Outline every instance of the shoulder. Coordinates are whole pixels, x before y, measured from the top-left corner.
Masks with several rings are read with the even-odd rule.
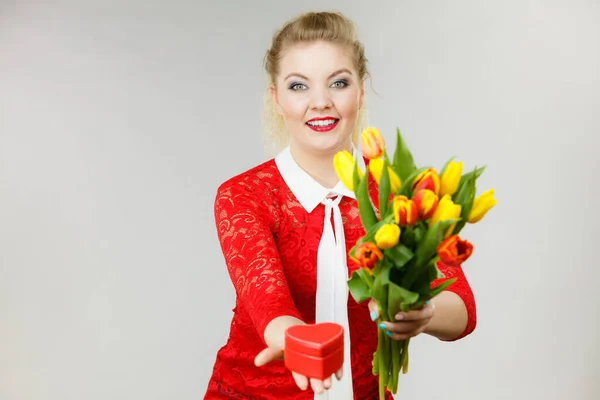
[[[215,205],[225,202],[238,205],[241,203],[250,203],[257,205],[261,199],[267,196],[272,192],[274,187],[279,185],[281,181],[281,177],[274,159],[270,159],[262,163],[227,179],[218,186],[215,199]]]

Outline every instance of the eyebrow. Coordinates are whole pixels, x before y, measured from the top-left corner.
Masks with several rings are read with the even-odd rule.
[[[341,68],[329,75],[328,79],[332,78],[333,77],[342,73],[347,73],[352,74],[350,70],[346,68]],[[305,80],[310,80],[307,77],[299,73],[289,73],[285,78],[285,80],[289,79],[290,77],[295,76],[301,78]]]

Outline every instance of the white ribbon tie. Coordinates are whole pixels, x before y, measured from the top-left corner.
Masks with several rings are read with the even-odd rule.
[[[347,305],[349,292],[347,284],[348,278],[345,238],[342,217],[339,204],[344,195],[332,193],[335,198],[329,197],[322,201],[325,207],[325,211],[323,232],[318,249],[317,268],[316,315],[316,323],[327,322],[334,322],[340,324],[344,329],[344,359],[342,380],[338,381],[334,378],[330,389],[321,394],[315,394],[314,400],[353,400],[352,376],[350,352],[350,340]],[[331,223],[333,213],[333,227]]]

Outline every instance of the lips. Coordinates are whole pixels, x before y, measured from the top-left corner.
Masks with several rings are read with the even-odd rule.
[[[325,116],[327,117],[322,117],[314,118],[306,122],[307,126],[314,131],[320,132],[324,132],[329,131],[335,128],[339,122],[340,119],[329,116]]]

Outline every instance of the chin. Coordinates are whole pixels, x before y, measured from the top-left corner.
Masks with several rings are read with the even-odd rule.
[[[332,152],[336,152],[345,147],[347,143],[351,142],[352,133],[346,134],[340,129],[340,127],[328,132],[316,132],[307,127],[306,129],[307,133],[305,136],[304,144],[309,148],[317,152],[323,152],[327,153]]]

